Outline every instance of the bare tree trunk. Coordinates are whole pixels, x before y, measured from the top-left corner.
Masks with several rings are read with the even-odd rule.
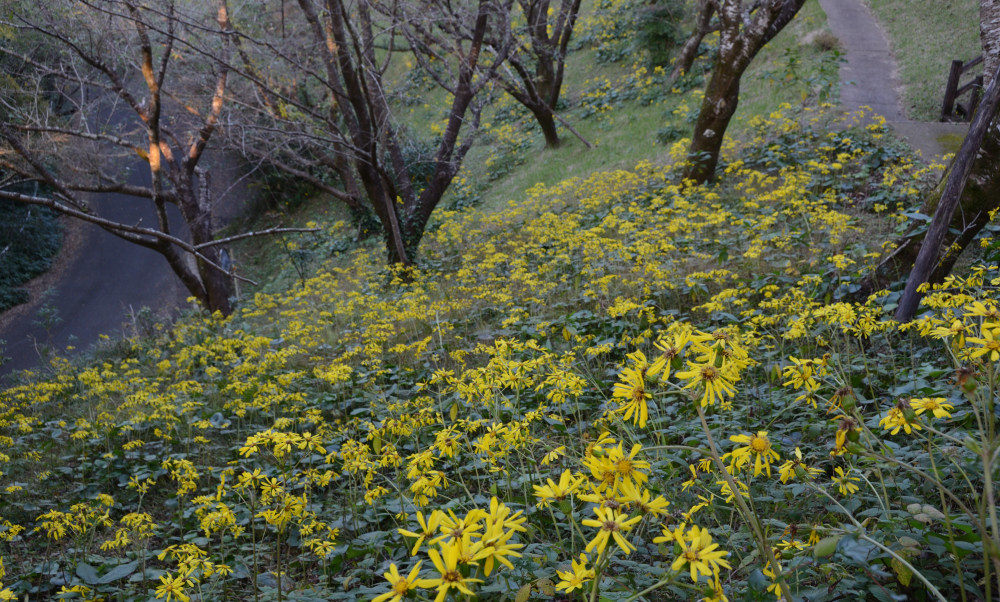
[[[508,61],[514,70],[497,71],[497,78],[506,91],[532,113],[541,130],[548,148],[558,147],[561,143],[556,125],[555,113],[561,92],[567,51],[580,8],[581,0],[561,0],[555,19],[550,18],[550,0],[518,0],[519,5],[527,22],[526,33],[530,43],[516,52]],[[515,38],[516,34],[511,27],[512,17],[508,14],[502,18],[496,33],[504,38]],[[491,39],[487,42],[494,47],[502,46],[501,40]],[[592,147],[575,129],[573,134],[581,139],[587,147]],[[534,62],[534,69],[529,68]]]
[[[542,132],[546,142],[546,146],[550,148],[556,148],[561,144],[552,110],[546,105],[531,110]]]
[[[1000,0],[980,0],[980,33],[984,59],[984,86],[988,87],[1000,61]]]

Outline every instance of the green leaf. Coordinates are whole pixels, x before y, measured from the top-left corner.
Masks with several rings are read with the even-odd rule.
[[[89,564],[81,562],[76,566],[76,575],[82,579],[86,584],[91,585],[97,584],[99,581],[97,570]]]
[[[99,584],[107,584],[130,575],[135,571],[139,564],[138,560],[119,565],[113,568],[107,573],[99,578],[97,582]]]
[[[817,542],[813,548],[813,553],[815,558],[820,558],[832,555],[836,551],[837,546],[843,535],[837,535],[824,538]]]
[[[859,564],[867,564],[870,560],[871,553],[876,549],[872,544],[850,537],[844,537],[837,547],[837,551],[848,558]]]

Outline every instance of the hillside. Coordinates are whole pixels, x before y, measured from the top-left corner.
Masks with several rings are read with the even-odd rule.
[[[229,318],[193,309],[179,321],[106,346],[84,361],[59,360],[1,392],[0,597],[219,600],[495,599],[502,600],[773,599],[785,592],[806,599],[988,599],[996,577],[988,559],[997,532],[992,484],[999,372],[996,243],[985,237],[972,264],[927,294],[919,320],[902,325],[892,319],[898,290],[855,299],[858,281],[891,250],[892,238],[928,218],[917,211],[934,178],[881,124],[846,123],[835,107],[836,60],[818,3],[812,2],[749,71],[717,181],[692,187],[680,179],[703,80],[698,72],[665,90],[662,71],[626,60],[635,47],[606,33],[623,6],[611,2],[586,8],[564,115],[595,148],[589,151],[567,131],[563,147],[547,150],[523,112],[502,102],[484,120],[486,134],[427,231],[414,269],[386,267],[381,240],[360,237],[348,214],[322,195],[290,196],[256,217],[253,227],[310,223],[318,233],[238,246],[235,257],[261,286],[242,290],[239,307]],[[430,96],[406,117],[411,128],[436,127],[439,98]]]

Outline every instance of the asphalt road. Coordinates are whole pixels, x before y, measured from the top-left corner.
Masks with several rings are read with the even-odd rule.
[[[185,303],[188,293],[162,256],[154,251],[127,242],[94,225],[63,218],[67,233],[62,250],[52,270],[31,283],[29,302],[0,315],[0,340],[6,341],[0,352],[9,359],[0,366],[0,385],[14,372],[42,367],[44,361],[39,351],[47,347],[63,356],[78,354],[91,348],[103,334],[115,339],[130,332],[133,316],[146,306],[160,319],[173,318]],[[202,159],[212,165],[212,187],[216,195],[216,218],[223,223],[238,215],[248,194],[246,182],[240,178],[237,162],[218,153],[208,154]],[[157,223],[149,200],[118,194],[95,194],[87,197],[99,215],[125,223]],[[149,183],[149,167],[137,158],[128,165],[130,183],[140,185]],[[170,220],[178,236],[186,237],[179,211],[170,206]],[[57,320],[47,320],[45,316],[54,316]]]

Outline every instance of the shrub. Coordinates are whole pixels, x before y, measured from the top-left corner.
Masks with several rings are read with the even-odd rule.
[[[636,29],[635,43],[637,48],[647,53],[651,67],[668,65],[675,47],[683,35],[682,25],[686,12],[686,3],[682,0],[656,0],[650,4],[636,7],[634,20]]]

